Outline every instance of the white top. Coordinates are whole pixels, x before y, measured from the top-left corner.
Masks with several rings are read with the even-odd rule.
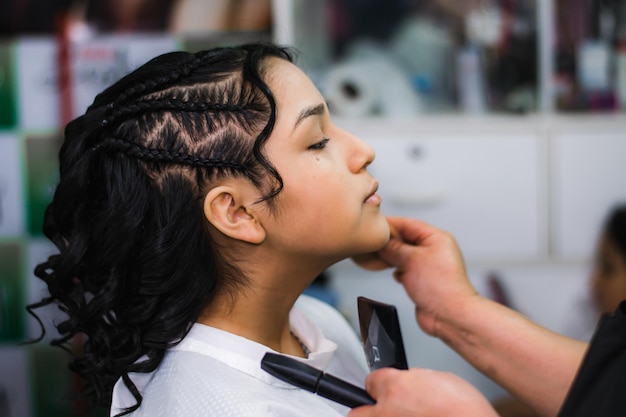
[[[267,346],[216,328],[196,323],[182,342],[169,350],[157,370],[149,374],[130,374],[131,378],[143,396],[142,406],[129,416],[172,417],[216,416],[223,417],[268,416],[276,417],[341,416],[347,414],[349,408],[286,383],[263,371],[259,365],[265,352],[275,352]],[[310,365],[359,386],[363,387],[368,370],[361,343],[350,325],[335,309],[319,300],[302,295],[290,313],[290,328],[311,351],[307,359],[296,358]],[[137,402],[119,379],[114,388],[111,412],[111,417]]]

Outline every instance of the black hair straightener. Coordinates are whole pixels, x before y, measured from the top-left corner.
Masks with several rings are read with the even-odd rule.
[[[389,366],[401,369],[408,369],[397,313],[395,306],[379,302],[363,297],[357,297],[361,338],[370,371]],[[261,368],[276,377],[291,384],[352,408],[368,404],[376,403],[364,389],[326,373],[288,356],[267,352],[261,361]]]

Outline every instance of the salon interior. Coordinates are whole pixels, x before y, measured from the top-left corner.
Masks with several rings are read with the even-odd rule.
[[[80,416],[82,411],[77,404],[59,400],[73,383],[65,370],[66,354],[41,344],[24,346],[19,343],[38,334],[39,328],[23,307],[44,297],[44,289],[32,273],[36,261],[54,251],[41,232],[43,214],[58,177],[56,159],[63,125],[85,111],[97,93],[153,56],[173,50],[199,50],[214,46],[265,40],[296,47],[298,62],[323,93],[335,123],[373,145],[377,158],[369,169],[379,181],[383,213],[420,218],[455,235],[464,255],[470,278],[480,293],[515,309],[548,328],[587,341],[597,320],[588,281],[603,218],[614,205],[626,202],[626,0],[122,0],[0,0],[0,38],[0,417]],[[389,270],[365,272],[348,259],[332,267],[306,291],[336,306],[358,328],[357,296],[366,296],[397,307],[409,366],[451,371],[467,379],[494,403],[507,395],[440,341],[422,333],[415,322],[413,306]]]

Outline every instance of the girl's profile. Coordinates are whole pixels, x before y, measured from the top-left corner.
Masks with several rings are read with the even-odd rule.
[[[288,49],[269,44],[250,44],[191,53],[175,52],[156,57],[99,94],[86,113],[68,124],[59,156],[61,178],[45,215],[44,231],[59,252],[37,266],[36,275],[47,283],[50,296],[40,304],[57,304],[67,317],[56,325],[60,336],[54,344],[78,343],[78,351],[69,367],[85,381],[85,395],[95,403],[111,410],[111,416],[343,416],[349,409],[283,383],[260,369],[260,360],[268,350],[292,356],[361,386],[368,371],[359,340],[342,316],[330,306],[301,294],[326,268],[342,259],[379,250],[389,240],[389,226],[381,212],[376,180],[367,172],[375,154],[369,145],[333,124],[323,97],[308,77],[295,65]]]

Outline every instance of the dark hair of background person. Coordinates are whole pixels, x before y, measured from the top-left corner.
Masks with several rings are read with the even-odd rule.
[[[621,205],[615,207],[611,212],[605,222],[604,230],[606,235],[616,246],[623,258],[626,259],[626,205]]]
[[[203,215],[204,196],[213,180],[231,177],[246,178],[264,192],[261,202],[270,205],[283,186],[281,177],[264,155],[263,146],[273,129],[276,113],[275,99],[263,79],[266,74],[266,58],[273,57],[293,61],[290,50],[269,44],[252,44],[193,53],[173,52],[157,57],[120,80],[100,94],[84,115],[70,122],[65,129],[65,139],[59,155],[60,180],[44,218],[44,233],[60,251],[37,266],[34,274],[47,284],[51,296],[28,307],[29,312],[48,304],[57,304],[68,318],[55,325],[60,336],[51,343],[65,348],[79,336],[80,344],[69,367],[85,380],[85,396],[96,404],[109,408],[114,384],[120,377],[138,401],[122,416],[140,407],[142,397],[129,376],[130,372],[151,372],[159,366],[167,349],[180,341],[218,291],[235,291],[247,282],[234,263],[220,255],[220,249],[210,238],[210,225]]]

